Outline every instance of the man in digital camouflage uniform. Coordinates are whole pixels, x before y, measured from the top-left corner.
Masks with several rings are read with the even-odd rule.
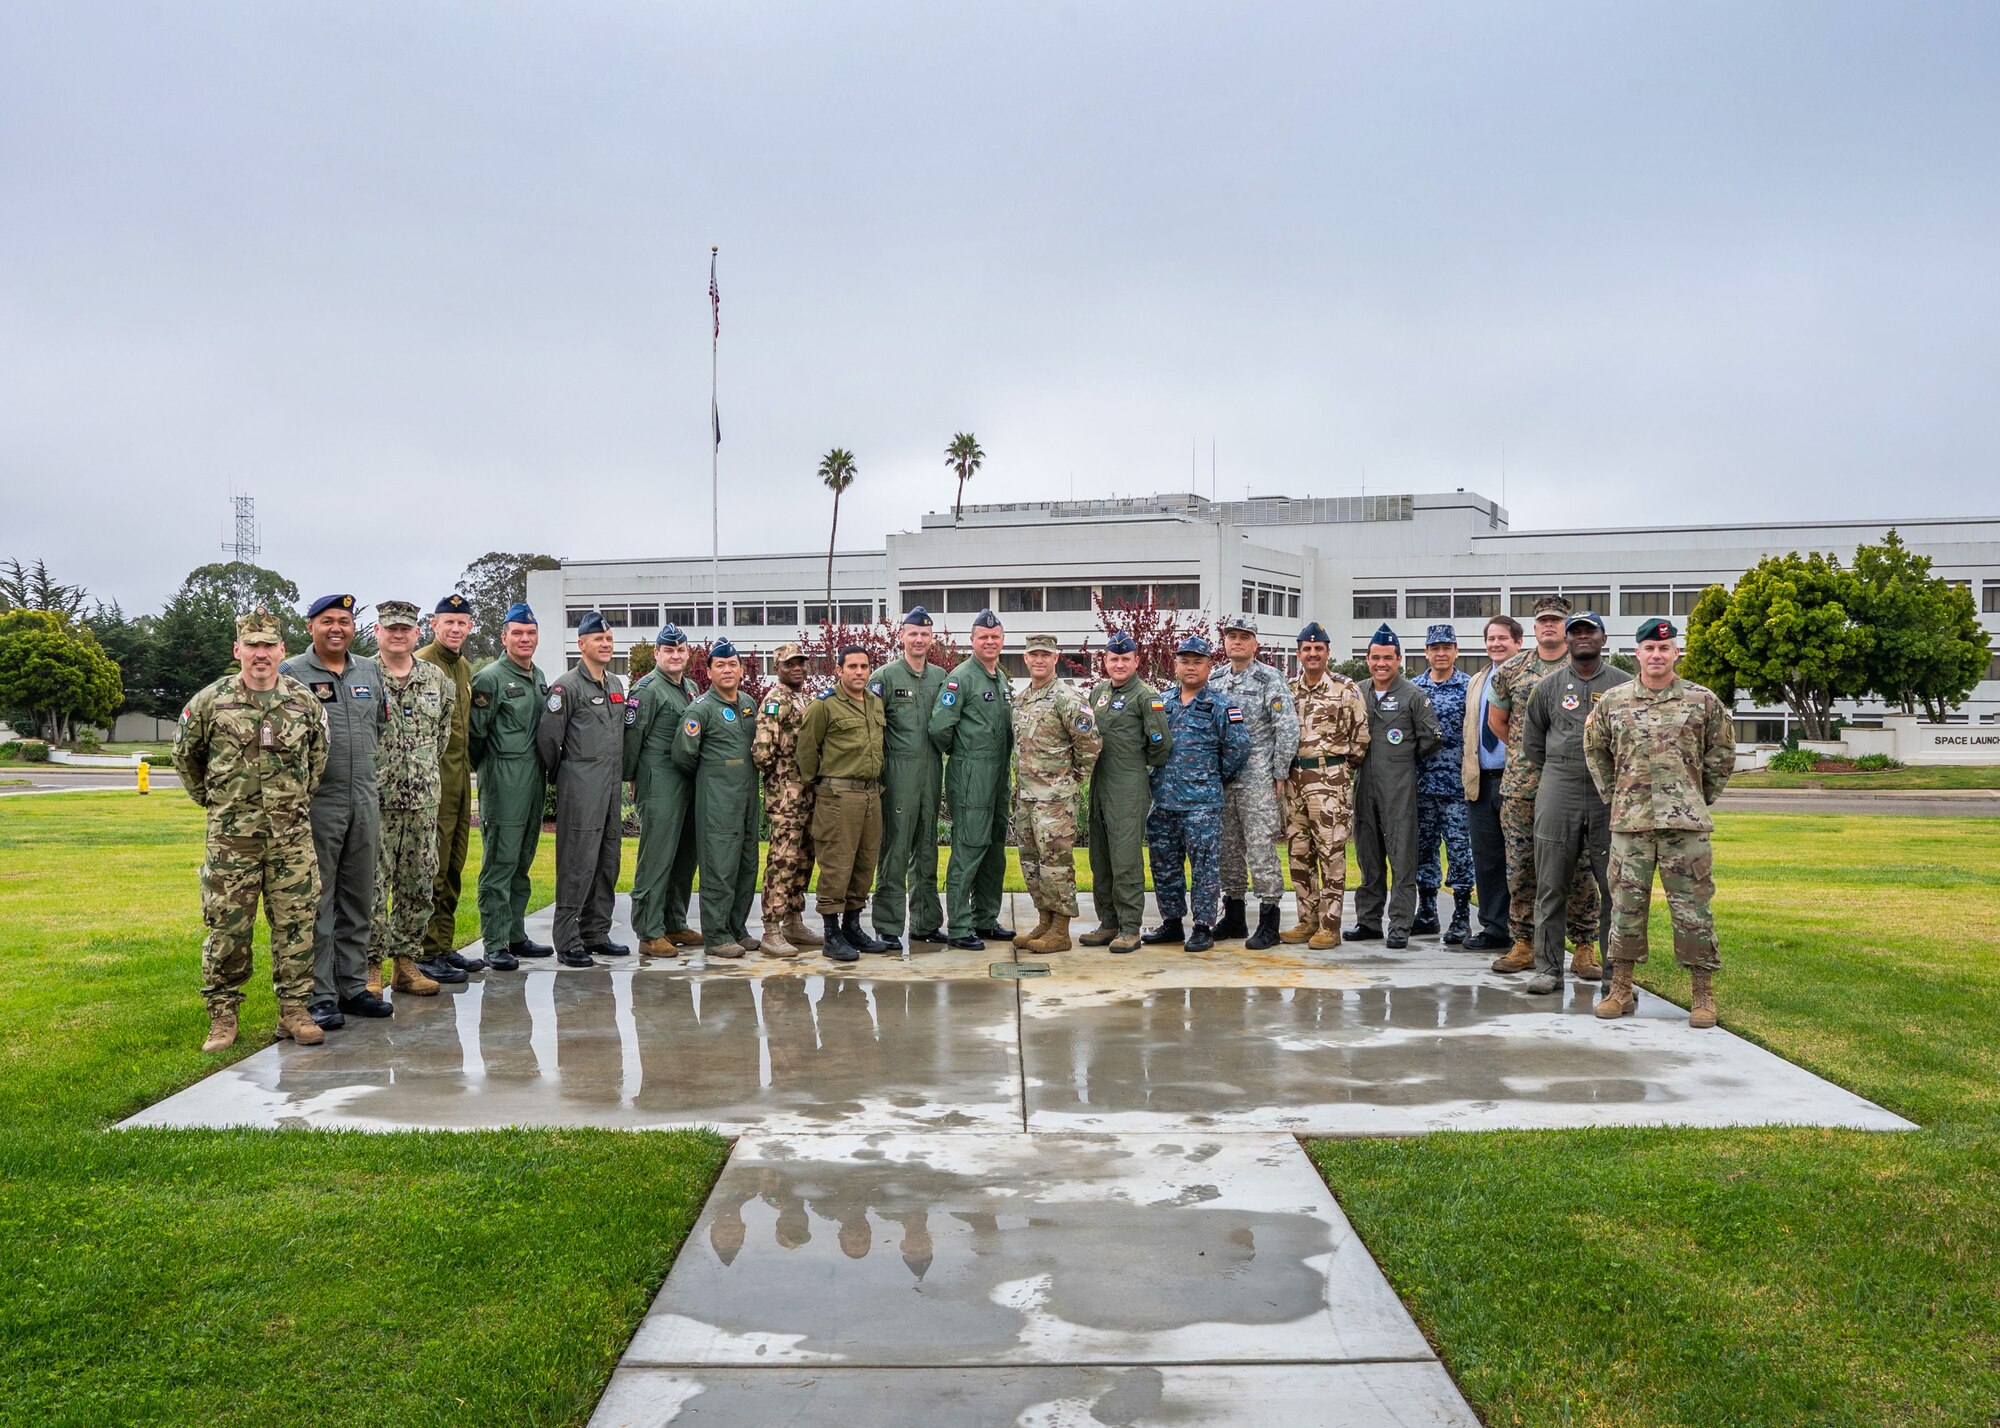
[[[1162,922],[1142,936],[1147,945],[1182,943],[1189,952],[1207,951],[1214,946],[1213,925],[1221,889],[1220,864],[1225,789],[1251,763],[1251,749],[1241,710],[1210,683],[1213,650],[1203,637],[1187,636],[1175,650],[1177,687],[1164,698],[1166,720],[1171,731],[1171,752],[1164,765],[1151,774],[1151,808],[1147,821],[1148,849]]]
[[[1431,624],[1426,635],[1427,668],[1411,681],[1426,694],[1438,723],[1441,743],[1419,765],[1417,802],[1419,863],[1417,871],[1418,905],[1411,932],[1426,935],[1440,932],[1437,898],[1441,887],[1449,885],[1454,899],[1452,918],[1443,940],[1452,946],[1463,942],[1469,931],[1474,868],[1462,772],[1469,677],[1456,667],[1459,643],[1451,624]],[[1448,880],[1438,852],[1441,842],[1448,860]]]
[[[765,956],[795,958],[802,946],[819,946],[824,939],[807,931],[801,915],[814,861],[810,832],[815,791],[800,775],[797,753],[798,736],[813,698],[806,691],[806,659],[798,643],[778,645],[771,658],[778,681],[766,694],[758,719],[752,750],[753,762],[763,777],[764,807],[770,828],[762,897],[762,933],[759,945]]]
[[[1245,614],[1229,618],[1221,627],[1224,662],[1211,677],[1211,685],[1238,708],[1250,749],[1250,773],[1225,786],[1221,858],[1223,913],[1214,931],[1218,939],[1247,938],[1246,948],[1259,951],[1279,944],[1283,875],[1276,844],[1283,824],[1281,805],[1301,733],[1288,683],[1278,669],[1258,659],[1259,637],[1253,617]],[[1246,868],[1252,892],[1260,902],[1259,921],[1254,931],[1248,927],[1244,895]]]
[[[419,965],[438,879],[440,768],[456,719],[457,685],[434,664],[414,657],[420,619],[418,607],[409,601],[385,600],[377,604],[376,634],[388,720],[376,748],[376,767],[381,806],[381,841],[370,929],[368,987],[378,995],[382,988],[384,959],[392,965],[391,985],[397,993],[436,995],[443,980],[466,981],[464,970],[439,963],[434,970]]]
[[[1677,677],[1678,630],[1670,619],[1654,618],[1637,629],[1638,678],[1608,693],[1590,713],[1584,736],[1586,758],[1596,787],[1610,802],[1613,916],[1610,943],[1612,988],[1595,1009],[1599,1018],[1616,1018],[1637,1010],[1632,968],[1647,958],[1651,887],[1656,869],[1670,909],[1676,961],[1691,971],[1690,1027],[1712,1028],[1718,1019],[1711,978],[1721,963],[1710,905],[1713,893],[1712,806],[1724,790],[1734,766],[1734,729],[1728,708],[1711,690]]]
[[[319,703],[305,686],[278,673],[284,653],[278,618],[262,607],[237,619],[234,653],[241,668],[197,692],[181,712],[172,755],[183,789],[207,814],[205,856],[200,875],[203,917],[202,985],[210,1022],[204,1052],[224,1050],[235,1042],[243,987],[250,976],[256,917],[260,898],[270,927],[273,979],[280,1011],[278,1035],[305,1045],[318,1045],[325,1037],[306,1009],[313,989],[312,944],[320,894],[309,808],[327,760],[327,725]]]
[[[1037,926],[1014,937],[1015,947],[1044,955],[1071,949],[1070,923],[1078,914],[1074,854],[1081,787],[1103,747],[1089,705],[1077,691],[1056,676],[1060,649],[1054,635],[1028,636],[1024,656],[1030,683],[1014,702],[1012,717],[1016,770],[1013,816],[1024,883],[1038,913]]]
[[[1283,941],[1325,951],[1340,945],[1346,873],[1346,852],[1354,822],[1352,772],[1364,759],[1370,735],[1360,688],[1348,677],[1329,669],[1330,639],[1324,627],[1314,620],[1301,629],[1297,638],[1300,674],[1290,687],[1299,725],[1299,743],[1287,785],[1286,819],[1293,884],[1298,905],[1298,923],[1282,934]]]

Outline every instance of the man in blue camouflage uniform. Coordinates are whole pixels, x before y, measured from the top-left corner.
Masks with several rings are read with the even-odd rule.
[[[1464,727],[1470,678],[1456,667],[1459,646],[1451,624],[1431,624],[1427,629],[1426,652],[1429,668],[1412,681],[1429,699],[1443,742],[1419,763],[1417,797],[1419,864],[1417,875],[1418,905],[1411,931],[1416,934],[1436,934],[1440,929],[1436,895],[1444,881],[1439,856],[1440,839],[1448,856],[1449,884],[1454,896],[1454,913],[1443,940],[1450,945],[1462,944],[1470,929],[1469,915],[1475,871],[1463,785]]]
[[[1147,818],[1147,840],[1162,923],[1141,938],[1150,945],[1181,943],[1192,953],[1213,948],[1216,911],[1221,889],[1220,868],[1225,785],[1234,780],[1250,760],[1251,746],[1240,708],[1208,684],[1213,653],[1206,639],[1190,635],[1176,650],[1175,669],[1179,687],[1164,698],[1165,714],[1171,734],[1171,751],[1164,765],[1151,773],[1151,810]],[[1193,868],[1191,900],[1186,890],[1184,862]],[[1191,914],[1193,928],[1187,932],[1183,919]]]

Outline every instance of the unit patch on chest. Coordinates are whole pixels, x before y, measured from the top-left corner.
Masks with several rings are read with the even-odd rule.
[[[1564,696],[1561,702],[1563,708],[1572,711],[1580,707],[1580,700],[1575,692],[1571,691]]]
[[[311,686],[312,691],[317,698],[324,702],[332,702],[335,697],[334,687],[332,683],[327,681],[314,681]]]
[[[1392,745],[1400,745],[1404,738],[1404,731],[1399,728],[1391,728],[1386,731],[1386,739]]]

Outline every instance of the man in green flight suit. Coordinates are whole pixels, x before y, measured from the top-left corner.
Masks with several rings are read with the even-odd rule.
[[[626,708],[622,773],[633,782],[640,834],[631,900],[633,926],[642,955],[673,956],[677,948],[701,944],[701,936],[686,927],[686,913],[697,861],[696,840],[687,826],[695,784],[672,759],[673,745],[688,708],[701,694],[687,672],[691,650],[684,633],[671,622],[658,631],[654,648],[655,668],[634,685]]]
[[[759,812],[758,777],[751,757],[757,718],[755,701],[741,690],[742,661],[730,641],[719,637],[709,648],[710,689],[689,706],[674,741],[673,759],[682,772],[695,778],[694,815],[699,864],[701,933],[706,953],[731,959],[757,949],[758,940],[750,935],[746,922],[757,885]]]
[[[946,881],[949,945],[966,950],[982,950],[987,938],[1010,942],[1015,933],[998,921],[1004,883],[1007,824],[1010,808],[1011,682],[998,664],[1005,631],[992,609],[983,609],[972,621],[972,655],[954,669],[937,697],[928,725],[932,744],[950,757],[944,781],[952,819],[951,855]]]
[[[477,889],[484,954],[489,969],[517,970],[520,958],[550,957],[554,947],[527,939],[524,921],[544,813],[546,777],[536,745],[537,728],[548,691],[532,661],[538,645],[538,623],[530,606],[517,602],[504,613],[502,636],[503,655],[473,678],[467,748],[478,776],[478,816],[483,842]]]
[[[1088,701],[1103,745],[1090,775],[1089,854],[1099,926],[1078,939],[1085,946],[1107,946],[1117,954],[1139,949],[1144,915],[1146,826],[1151,800],[1149,771],[1166,766],[1173,742],[1159,691],[1136,676],[1140,658],[1132,635],[1120,630],[1106,640],[1104,662],[1107,678],[1095,685]]]
[[[468,851],[473,806],[471,761],[469,755],[469,718],[471,710],[471,668],[461,651],[473,623],[468,600],[455,592],[438,601],[431,618],[432,640],[417,650],[414,657],[435,666],[455,688],[449,738],[439,759],[440,791],[436,825],[437,865],[430,919],[423,938],[422,960],[461,973],[453,981],[465,981],[464,974],[484,970],[484,959],[456,951],[456,913]]]
[[[885,720],[881,844],[872,906],[875,935],[883,940],[900,940],[908,921],[911,943],[945,941],[944,912],[938,893],[937,817],[941,798],[943,760],[928,734],[930,717],[948,675],[942,667],[928,662],[934,619],[921,604],[904,615],[900,633],[903,654],[878,671],[867,687],[882,701]]]

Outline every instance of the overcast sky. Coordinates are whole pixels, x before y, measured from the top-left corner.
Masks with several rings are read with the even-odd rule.
[[[432,599],[488,548],[595,557],[708,552],[709,245],[721,245],[722,550],[823,549],[830,500],[813,471],[829,446],[853,449],[861,475],[842,503],[841,545],[861,549],[951,501],[945,442],[969,428],[989,453],[968,501],[1187,489],[1192,441],[1204,491],[1213,439],[1221,496],[1502,487],[1516,528],[1705,519],[2000,513],[2000,7],[1992,4],[1159,4],[856,5],[3,3],[0,25],[0,556],[36,557],[134,611],[157,607],[191,566],[220,558],[231,488],[256,496],[267,563],[315,593]]]

